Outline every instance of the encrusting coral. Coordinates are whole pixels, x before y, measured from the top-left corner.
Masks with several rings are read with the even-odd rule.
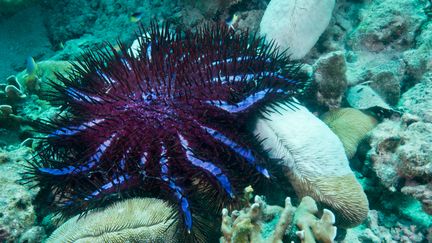
[[[62,225],[48,238],[47,243],[68,242],[78,242],[82,243],[87,242],[95,243],[100,242],[110,242],[114,243],[127,242],[178,242],[176,229],[177,231],[178,216],[174,207],[172,207],[165,201],[153,198],[135,198],[122,201],[108,207],[100,211],[96,210],[90,212],[86,215],[81,217],[75,216]]]
[[[357,148],[360,143],[365,137],[367,133],[373,129],[376,125],[377,121],[374,117],[370,116],[359,110],[352,108],[343,108],[339,109],[333,110],[322,115],[321,119],[326,123],[329,127],[339,138],[344,146],[347,157],[351,159],[356,154]]]
[[[295,190],[299,198],[308,196],[330,208],[337,218],[337,225],[346,228],[353,227],[361,223],[367,216],[369,206],[367,198],[360,184],[351,170],[342,144],[338,137],[327,126],[304,107],[299,105],[289,108],[282,108],[268,115],[263,119],[258,119],[254,128],[254,132],[258,138],[263,139],[263,145],[268,151],[270,157],[281,161],[285,175]]]
[[[285,200],[285,207],[271,205],[267,205],[264,199],[259,196],[255,196],[253,204],[247,206],[239,211],[234,210],[229,217],[227,208],[222,211],[222,221],[221,230],[223,235],[220,239],[221,243],[240,243],[252,242],[256,243],[265,242],[281,243],[284,237],[292,239],[299,239],[305,243],[321,242],[326,243],[333,242],[336,235],[335,216],[331,211],[324,209],[321,218],[317,218],[318,210],[316,202],[310,197],[304,197],[297,208],[292,205],[289,196]]]

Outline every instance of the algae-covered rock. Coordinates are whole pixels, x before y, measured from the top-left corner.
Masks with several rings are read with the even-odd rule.
[[[376,52],[384,50],[405,50],[411,48],[415,42],[416,35],[417,31],[426,19],[426,16],[423,11],[424,4],[420,1],[402,1],[385,0],[381,1],[373,1],[364,8],[360,14],[361,21],[357,28],[352,34],[348,41],[351,47],[357,50],[364,50]]]
[[[36,223],[36,212],[32,204],[32,202],[36,195],[36,190],[29,190],[28,187],[21,185],[17,182],[21,177],[19,173],[23,173],[25,160],[31,159],[31,149],[23,147],[16,149],[10,148],[11,150],[0,149],[0,155],[3,159],[3,163],[0,163],[0,242],[18,242],[18,239]]]
[[[418,116],[426,122],[432,122],[432,101],[431,97],[432,83],[432,72],[428,74],[430,75],[426,75],[421,82],[413,87],[403,94],[399,103],[399,108],[402,110]]]
[[[425,212],[432,214],[432,149],[430,145],[432,142],[432,116],[430,93],[432,80],[426,78],[423,82],[418,84],[406,92],[402,97],[399,108],[406,112],[400,119],[390,120],[386,120],[375,128],[372,132],[370,142],[371,149],[368,155],[372,163],[372,168],[382,184],[391,191],[399,191],[412,196],[417,199],[423,204],[423,208]]]
[[[347,87],[346,68],[346,64],[345,57],[343,52],[332,52],[322,57],[314,64],[313,83],[316,88],[316,99],[320,105],[325,107],[329,109],[335,109],[340,107],[343,94],[344,94]]]

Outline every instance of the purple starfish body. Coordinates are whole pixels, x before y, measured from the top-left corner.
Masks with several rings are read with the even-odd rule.
[[[157,25],[153,25],[148,37],[143,37],[138,57],[122,46],[121,51],[111,49],[86,53],[68,77],[58,76],[63,85],[54,84],[67,112],[61,119],[46,123],[50,131],[32,168],[32,177],[42,187],[52,192],[55,196],[54,202],[62,209],[75,206],[90,207],[92,202],[102,201],[110,195],[126,196],[127,192],[137,188],[168,192],[181,209],[184,224],[189,232],[193,228],[192,209],[188,195],[193,189],[193,182],[197,173],[210,182],[214,191],[219,191],[232,199],[241,191],[232,178],[239,177],[248,184],[249,177],[271,177],[265,166],[265,155],[257,146],[258,142],[245,128],[248,118],[260,111],[265,111],[273,105],[286,104],[304,88],[304,82],[296,81],[299,66],[290,62],[283,54],[277,52],[272,45],[263,44],[263,39],[244,33],[236,35],[224,26],[207,27],[194,34],[187,32],[170,33],[167,24],[161,31]]]

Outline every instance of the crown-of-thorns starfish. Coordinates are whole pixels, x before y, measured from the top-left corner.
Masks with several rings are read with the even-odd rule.
[[[63,104],[64,113],[61,118],[43,123],[48,134],[44,139],[38,155],[30,167],[31,177],[43,190],[51,192],[53,202],[60,210],[73,212],[98,207],[102,202],[113,199],[113,195],[124,197],[144,192],[150,192],[160,197],[161,192],[179,206],[185,228],[190,232],[193,227],[193,204],[192,195],[198,191],[210,192],[212,200],[231,200],[245,187],[260,177],[267,178],[271,176],[265,165],[266,157],[257,140],[246,128],[247,120],[254,114],[265,114],[271,107],[290,104],[295,96],[300,94],[306,83],[298,79],[300,65],[292,62],[271,43],[266,45],[263,39],[247,32],[236,34],[224,26],[214,25],[192,32],[176,31],[170,32],[168,23],[161,28],[154,23],[145,36],[141,33],[139,53],[135,56],[120,43],[120,52],[111,46],[103,50],[87,52],[67,77],[59,75],[60,84],[53,84],[57,92],[56,96]],[[196,190],[196,179],[208,182],[204,189]],[[222,201],[209,201],[208,204],[219,204],[218,208],[222,209]]]

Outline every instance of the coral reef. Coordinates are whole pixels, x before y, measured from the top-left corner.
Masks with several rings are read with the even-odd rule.
[[[296,239],[306,243],[322,242],[327,243],[333,242],[336,235],[335,218],[334,214],[330,211],[324,208],[321,218],[317,217],[318,211],[317,205],[311,197],[304,197],[297,208],[292,205],[289,197],[285,199],[285,204],[284,208],[279,206],[271,205],[267,205],[263,198],[259,196],[255,196],[254,203],[238,211],[233,211],[230,216],[227,209],[222,210],[222,221],[221,230],[223,234],[220,240],[221,243],[240,243],[255,242],[253,243],[267,242],[282,243],[285,237],[292,240]]]
[[[0,89],[4,89],[4,91],[0,90],[0,132],[2,136],[0,140],[0,147],[7,145],[11,145],[23,142],[32,135],[32,126],[35,125],[33,121],[43,118],[52,118],[57,111],[57,109],[50,106],[47,101],[40,100],[37,96],[25,95],[23,85],[21,85],[17,77],[13,76],[9,76],[5,84],[0,84]]]
[[[320,120],[302,106],[296,104],[292,109],[282,108],[270,114],[263,119],[259,119],[254,128],[254,132],[263,142],[264,148],[269,151],[269,157],[282,160],[284,172],[299,197],[310,196],[318,202],[327,206],[335,213],[338,226],[351,227],[358,225],[366,218],[368,210],[368,201],[361,186],[357,181],[351,169],[342,144],[337,136]]]
[[[359,110],[351,108],[342,108],[340,109],[332,110],[322,115],[321,118],[338,137],[341,141],[345,149],[346,154],[349,159],[353,158],[361,141],[365,138],[366,134],[372,130],[377,124],[377,120],[373,117]]]
[[[19,133],[24,133],[29,130],[23,126],[28,122],[23,116],[17,114],[17,108],[25,101],[27,96],[22,92],[21,87],[15,76],[11,76],[7,78],[6,84],[0,84],[0,132],[2,135],[0,141],[0,147],[4,146],[8,144],[12,144],[16,143],[19,139]]]
[[[92,211],[81,217],[78,215],[70,219],[53,232],[51,236],[47,239],[46,243],[67,242],[119,242],[178,242],[177,233],[177,227],[179,220],[176,209],[163,200],[152,198],[135,198],[118,202],[104,209]]]
[[[128,0],[88,1],[84,0],[64,1],[0,0],[0,64],[0,168],[6,192],[2,193],[0,205],[10,205],[0,209],[8,214],[0,227],[0,242],[40,242],[52,228],[48,215],[41,226],[35,219],[33,206],[22,210],[13,205],[22,197],[26,204],[34,200],[34,191],[29,191],[14,182],[18,172],[22,171],[22,160],[28,158],[28,152],[22,152],[38,146],[38,142],[29,137],[38,136],[30,128],[41,119],[58,119],[60,108],[51,106],[59,104],[45,93],[59,94],[46,85],[49,78],[58,83],[53,72],[59,71],[66,76],[61,63],[49,62],[81,59],[82,51],[104,49],[108,41],[112,43],[119,39],[128,46],[134,38],[137,25],[146,24],[152,19],[161,22],[168,19],[173,25],[188,29],[212,22],[224,23],[228,17],[238,16],[231,32],[239,33],[247,28],[257,31],[261,23],[273,31],[275,39],[285,48],[283,41],[292,41],[292,51],[302,56],[302,61],[306,62],[304,69],[314,79],[315,85],[308,108],[313,113],[320,116],[329,109],[350,106],[368,114],[372,112],[384,121],[370,133],[369,144],[362,143],[350,163],[369,199],[371,210],[365,222],[359,226],[348,230],[345,242],[432,242],[432,232],[427,236],[427,227],[431,228],[432,216],[425,214],[431,210],[430,137],[432,117],[430,92],[432,85],[426,77],[432,68],[432,3],[428,0],[404,1],[380,0],[337,0],[334,9],[317,4],[310,8],[298,8],[292,13],[279,6],[295,5],[300,6],[316,1],[239,0],[195,1],[146,1]],[[330,156],[318,151],[325,143],[313,136],[309,146],[298,154],[312,154],[302,160],[316,161],[313,154],[331,162]],[[37,74],[25,71],[17,74],[26,67],[25,61],[28,56],[35,57]],[[314,131],[301,120],[299,126],[304,123],[303,132],[293,133],[301,139]],[[342,182],[336,177],[333,182],[325,179],[321,183],[351,187],[351,182]],[[203,190],[208,179],[203,177],[193,183],[198,190]],[[336,214],[348,209],[327,205],[335,213],[338,224],[342,217]],[[357,122],[342,122],[345,128],[357,132]],[[44,217],[48,207],[37,208],[38,219]],[[131,22],[130,15],[140,13],[139,22]],[[323,170],[323,175],[332,174],[325,166],[319,166],[317,170]],[[357,182],[353,182],[355,195],[360,195]],[[343,137],[330,125],[348,150]],[[334,202],[331,193],[326,191],[325,196]],[[263,223],[263,237],[267,228],[265,221],[258,221]],[[289,153],[286,163],[302,157],[291,158]],[[365,212],[365,203],[360,203],[361,212]],[[16,79],[6,80],[12,74],[16,74]],[[287,19],[296,26],[285,24]],[[319,1],[321,5],[333,1]],[[306,177],[313,177],[314,173],[308,173]],[[296,32],[289,35],[287,29]],[[289,126],[297,127],[287,120]],[[115,50],[121,48],[114,43]],[[288,142],[294,141],[286,135]],[[300,180],[301,185],[309,183]],[[338,145],[340,154],[343,147]]]
[[[274,40],[283,50],[288,49],[287,52],[293,59],[299,59],[305,56],[315,44],[328,25],[331,17],[335,2],[334,0],[327,0],[321,1],[311,0],[297,1],[271,0],[266,10],[260,24],[260,31],[261,35],[265,35],[268,40]]]

